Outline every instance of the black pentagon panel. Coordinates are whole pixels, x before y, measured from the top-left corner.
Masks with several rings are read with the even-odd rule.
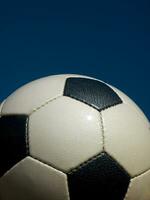
[[[112,106],[122,103],[122,101],[118,95],[108,86],[104,83],[96,80],[84,78],[68,78],[66,81],[66,82],[64,90],[64,96],[68,96],[83,102],[95,108],[100,111]]]
[[[27,156],[28,152],[27,146],[27,128],[28,116],[24,115],[5,115],[7,116],[2,116],[0,119],[0,176],[1,176],[18,162]]]
[[[105,153],[100,154],[100,155],[86,163],[76,169],[71,171],[68,175],[68,183],[70,195],[70,200],[84,199],[88,200],[86,199],[92,200],[90,199],[97,200],[101,199],[104,200],[123,200],[127,191],[130,180],[130,177],[120,165],[107,154]]]

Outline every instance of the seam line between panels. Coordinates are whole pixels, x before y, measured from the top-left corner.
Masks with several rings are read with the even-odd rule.
[[[76,100],[81,102],[99,111],[102,111],[112,107],[114,107],[118,105],[124,103],[122,101],[118,103],[118,102],[111,105],[109,105],[101,109],[100,109],[96,106],[92,104],[88,103],[82,99],[80,99],[76,97],[73,97],[75,96],[68,94],[70,95],[62,95],[68,97],[69,97]]]
[[[30,117],[33,113],[34,113],[41,109],[41,108],[45,106],[51,102],[56,100],[60,98],[61,97],[62,97],[62,95],[60,96],[55,97],[51,99],[49,99],[41,104],[41,105],[33,109],[29,114]]]
[[[72,95],[63,95],[72,99],[74,99],[87,105],[99,111],[99,109],[95,106],[86,102],[86,101],[80,99],[75,97]]]
[[[113,159],[116,164],[119,168],[123,169],[127,176],[130,177],[130,176],[123,166],[112,156],[105,151],[101,151],[103,152],[100,152],[94,156],[82,163],[76,167],[71,169],[68,173],[67,171],[67,174],[71,174],[79,170],[83,167],[87,165],[103,155],[104,154],[110,155],[108,156],[112,159]]]
[[[105,138],[104,127],[104,123],[103,119],[102,112],[100,112],[100,122],[102,134],[102,151],[105,151]]]
[[[60,172],[66,173],[64,172],[60,169],[56,168],[56,167],[51,165],[50,163],[50,165],[47,163],[35,157],[30,154],[30,144],[29,131],[30,133],[29,124],[29,118],[32,114],[36,112],[51,102],[52,102],[62,97],[63,96],[58,96],[56,97],[55,97],[44,102],[39,106],[34,109],[29,113],[27,122],[26,123],[26,139],[27,147],[27,151],[29,155],[30,156],[36,160],[39,160],[37,161],[41,162],[46,165],[52,167],[57,170],[62,171]]]
[[[69,188],[68,179],[68,175],[66,173],[66,182],[65,180],[67,189],[67,195],[68,199],[66,200],[70,200],[70,195]]]
[[[54,168],[54,169],[59,171],[65,174],[67,173],[61,169],[50,163],[46,163],[46,161],[44,161],[30,154],[29,156],[34,159],[50,167]]]
[[[9,169],[3,174],[0,178],[1,179],[7,175],[8,174],[22,162],[24,162],[25,158],[28,157],[29,157],[29,155],[19,161]],[[0,198],[0,200],[1,200],[1,199]]]
[[[124,200],[127,200],[128,199],[128,195],[131,188],[132,182],[131,180],[133,179],[130,179],[130,182],[125,196]]]
[[[29,145],[29,125],[28,127],[29,123],[29,117],[27,117],[26,122],[26,126],[25,124],[26,128],[25,126],[26,131],[25,129],[25,135],[26,147],[27,151],[26,149],[26,154],[29,155],[29,150],[30,152]]]
[[[3,114],[2,113],[3,108],[6,100],[3,100],[0,105],[1,109],[0,112],[0,116],[1,118]]]
[[[103,154],[105,152],[101,152],[97,154],[91,158],[82,163],[76,167],[70,170],[67,174],[71,174],[77,171],[83,167],[87,165],[95,160]]]
[[[150,168],[144,171],[139,174],[136,175],[132,177],[132,179],[137,178],[143,175],[149,171],[150,171]]]
[[[138,175],[136,175],[131,178],[129,186],[125,197],[124,200],[128,200],[128,194],[131,188],[132,184],[132,180],[144,175],[146,173],[150,171],[150,167],[148,170],[146,170]]]
[[[31,155],[30,156],[30,157],[37,161],[38,161],[45,165],[49,167],[51,167],[56,170],[66,175],[65,183],[66,183],[67,197],[68,197],[67,200],[70,200],[69,185],[68,184],[68,177],[66,173],[67,172],[61,171],[63,170],[59,169],[56,167],[41,160]]]

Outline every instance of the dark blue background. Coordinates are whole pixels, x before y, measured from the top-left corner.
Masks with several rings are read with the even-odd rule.
[[[71,73],[85,74],[91,76],[101,79],[121,89],[137,102],[150,119],[150,92],[149,88],[150,82],[149,78],[150,58],[150,1],[140,0],[132,1],[122,0],[114,1],[109,0],[101,1],[47,1],[29,1],[0,1],[0,70],[1,74],[0,79],[0,102],[14,90],[24,84],[34,79],[52,74]]]

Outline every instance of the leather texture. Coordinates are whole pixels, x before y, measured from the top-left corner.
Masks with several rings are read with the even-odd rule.
[[[64,96],[68,96],[74,98],[87,104],[95,108],[100,111],[115,105],[122,103],[122,101],[120,98],[109,86],[102,82],[95,80],[84,78],[74,77],[72,78],[68,78],[66,81],[65,87],[64,90]]]
[[[129,184],[130,178],[130,177],[121,166],[107,154],[103,153],[92,159],[91,160],[75,169],[70,173],[68,175],[68,181],[69,189],[71,200],[83,199],[90,200],[92,199],[97,200],[101,199],[108,200],[112,199],[117,200],[123,200],[127,190]]]

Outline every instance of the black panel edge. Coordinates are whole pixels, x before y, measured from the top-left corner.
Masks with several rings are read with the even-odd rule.
[[[76,167],[71,169],[69,169],[71,170],[66,173],[69,175],[70,175],[77,171],[77,170],[82,168],[83,167],[84,167],[90,163],[94,160],[104,155],[108,155],[106,156],[108,157],[112,160],[113,164],[114,162],[116,166],[117,164],[118,168],[119,168],[124,171],[124,173],[129,177],[127,178],[132,178],[130,175],[120,163],[113,157],[105,151],[103,151],[90,158]]]
[[[4,169],[3,171],[4,173],[2,173],[1,172],[0,177],[4,175],[15,166],[19,162],[28,156],[29,156],[29,138],[28,138],[29,136],[28,131],[28,127],[29,115],[25,114],[21,114],[17,113],[18,114],[10,113],[2,113],[2,115],[0,115],[0,119],[9,117],[7,118],[15,116],[13,117],[23,117],[24,119],[25,124],[23,125],[25,125],[24,128],[25,132],[23,133],[25,133],[24,137],[25,145],[24,157],[21,158],[20,156],[20,159],[17,160],[19,161],[13,164],[15,165],[13,166],[14,165],[10,166],[10,170],[9,168],[4,172]]]
[[[26,138],[26,144],[27,150],[26,154],[29,155],[29,115],[25,114],[21,114],[17,113],[18,114],[12,113],[9,114],[8,112],[8,114],[2,113],[0,115],[0,118],[10,116],[22,116],[26,117],[26,136],[25,134]]]
[[[69,97],[73,99],[83,103],[95,109],[100,112],[112,107],[114,107],[118,105],[123,103],[123,102],[119,95],[110,87],[106,83],[99,81],[101,80],[94,79],[90,78],[92,79],[89,78],[81,77],[68,77],[70,78],[66,78],[63,91],[63,96]],[[119,102],[116,103],[112,105],[106,107],[102,109],[100,109],[94,105],[89,104],[86,102],[80,99],[74,97],[70,95],[65,95],[65,88],[68,80],[71,79],[79,79],[80,78],[84,79],[88,79],[92,80],[97,81],[106,85],[110,88],[111,88],[112,91],[118,96]]]
[[[28,155],[35,160],[36,160],[45,165],[52,168],[65,174],[66,176],[67,174],[68,173],[64,170],[63,170],[55,165],[51,163],[49,163],[40,158],[38,158],[38,157],[31,154]]]
[[[72,200],[75,200],[81,198],[91,199],[95,199],[99,200],[100,195],[102,199],[109,200],[111,199],[122,200],[124,199],[127,193],[131,179],[130,175],[126,172],[126,170],[118,163],[119,162],[107,153],[108,152],[103,151],[82,164],[73,169],[67,174],[68,180],[69,193]]]
[[[27,119],[26,117],[26,143],[27,153],[26,151],[27,155],[30,155],[30,151],[29,142],[29,117],[30,116],[26,115]]]

